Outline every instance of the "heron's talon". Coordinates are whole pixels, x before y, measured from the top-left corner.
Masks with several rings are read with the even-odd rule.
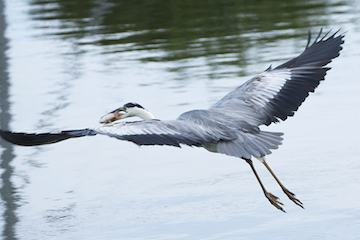
[[[265,193],[266,198],[270,201],[270,203],[276,207],[278,209],[284,212],[286,211],[279,205],[283,205],[284,204],[277,199],[280,199],[276,196],[268,192]]]
[[[289,197],[289,199],[293,201],[294,203],[302,208],[304,208],[303,205],[303,204],[300,200],[295,197],[295,194],[288,190],[289,189],[284,188],[283,190],[285,194]]]

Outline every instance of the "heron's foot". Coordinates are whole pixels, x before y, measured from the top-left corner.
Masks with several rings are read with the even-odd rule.
[[[268,192],[265,192],[266,199],[267,198],[270,202],[270,203],[276,207],[278,209],[284,212],[285,212],[283,208],[279,205],[283,205],[283,203],[282,203],[278,200],[279,198]]]
[[[288,190],[289,189],[284,188],[282,189],[285,194],[289,197],[289,199],[293,201],[294,203],[302,208],[304,208],[303,205],[303,204],[300,200],[295,197],[295,194]]]

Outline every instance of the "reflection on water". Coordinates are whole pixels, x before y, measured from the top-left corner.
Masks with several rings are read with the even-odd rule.
[[[0,166],[1,170],[0,175],[1,180],[0,193],[2,216],[2,236],[6,239],[16,239],[15,225],[18,220],[18,218],[15,213],[18,205],[19,196],[18,195],[11,178],[12,178],[14,171],[13,167],[11,165],[12,160],[14,159],[13,148],[11,144],[2,141],[0,142],[1,152],[1,159]],[[4,13],[4,6],[3,1],[0,1],[0,80],[1,84],[0,89],[0,125],[1,129],[7,129],[9,126],[10,117],[9,88],[8,68],[7,59],[5,53],[8,47],[7,44],[7,40],[5,37],[5,33],[6,25]]]
[[[31,17],[39,22],[39,27],[47,29],[43,32],[51,35],[55,35],[62,39],[76,39],[75,44],[106,46],[102,49],[103,53],[110,53],[120,51],[131,51],[154,50],[163,52],[163,56],[140,58],[144,61],[171,61],[189,58],[206,57],[213,58],[213,56],[236,52],[240,54],[251,44],[250,39],[255,40],[254,44],[260,44],[294,36],[303,36],[303,29],[310,29],[314,27],[329,25],[329,18],[323,16],[329,13],[331,8],[342,3],[321,0],[267,1],[235,1],[231,0],[219,1],[184,1],[180,0],[172,1],[144,1],[32,1]],[[220,61],[212,61],[212,64],[239,64],[236,60],[231,63]],[[245,64],[250,56],[241,55],[237,57]]]
[[[295,56],[305,47],[307,31],[317,32],[322,26],[326,30],[343,28],[354,32],[346,36],[345,50],[336,61],[338,66],[348,67],[346,49],[358,49],[355,34],[359,32],[359,2],[339,0],[248,1],[242,0],[206,1],[90,0],[50,0],[14,1],[6,0],[7,41],[1,28],[0,72],[1,76],[1,128],[22,131],[42,131],[93,126],[104,113],[130,101],[138,101],[161,118],[173,118],[183,111],[208,106],[243,81],[243,77],[261,72],[271,63],[277,63]],[[257,233],[260,240],[272,232],[290,233],[286,226],[295,231],[293,224],[309,229],[307,237],[318,236],[314,226],[329,219],[326,210],[333,210],[334,223],[353,219],[343,212],[337,217],[338,206],[332,208],[326,205],[317,212],[305,205],[321,195],[308,194],[307,186],[316,185],[311,181],[313,174],[321,180],[321,173],[306,172],[316,168],[316,161],[307,162],[311,167],[305,168],[302,159],[298,167],[280,166],[290,162],[279,154],[275,158],[283,159],[276,168],[281,169],[283,178],[296,169],[299,173],[303,185],[287,184],[303,190],[301,199],[307,209],[305,213],[288,205],[293,215],[282,217],[274,215],[273,208],[260,200],[258,186],[246,178],[247,168],[239,173],[237,160],[216,156],[192,149],[139,149],[135,146],[100,138],[72,142],[41,148],[18,148],[1,141],[1,188],[2,234],[5,239],[26,239],[30,234],[36,239],[71,237],[76,240],[80,236],[87,239],[115,239],[122,233],[126,239],[235,239]],[[306,146],[306,152],[319,152],[315,157],[321,165],[321,145],[310,141],[307,137],[320,129],[310,128],[296,132],[301,138],[293,146]],[[355,102],[351,93],[353,78],[348,77],[345,87],[349,90],[345,95]],[[323,123],[323,117],[314,110],[310,120]],[[292,157],[291,163],[296,165],[296,156],[284,147],[282,152]],[[321,186],[335,186],[324,179],[315,184]],[[328,96],[325,100],[335,106],[334,99]],[[328,89],[339,87],[328,82]],[[288,181],[295,177],[290,174]],[[332,70],[329,75],[337,73]]]

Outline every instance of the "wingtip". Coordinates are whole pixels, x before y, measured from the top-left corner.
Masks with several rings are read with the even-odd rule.
[[[0,130],[0,136],[5,140],[13,144],[23,146],[34,146],[48,144],[54,143],[71,138],[74,137],[65,133],[55,133],[57,134],[47,133],[37,134],[33,133],[29,134],[30,133],[15,132]]]

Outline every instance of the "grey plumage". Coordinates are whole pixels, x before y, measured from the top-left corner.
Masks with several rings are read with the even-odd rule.
[[[252,156],[261,160],[273,175],[289,198],[301,207],[302,203],[280,183],[264,160],[264,156],[270,154],[272,149],[278,148],[282,140],[282,133],[268,132],[259,130],[259,125],[269,125],[280,120],[286,120],[288,116],[292,116],[306,98],[319,84],[323,80],[329,68],[325,66],[338,56],[344,42],[343,35],[337,35],[337,32],[327,38],[327,34],[321,38],[321,30],[314,42],[310,43],[311,36],[309,32],[308,42],[305,51],[297,57],[275,68],[270,67],[262,73],[254,77],[229,93],[208,109],[204,110],[194,110],[183,113],[175,120],[162,121],[154,119],[132,122],[114,122],[95,129],[87,129],[64,131],[56,134],[52,133],[35,134],[17,133],[0,130],[0,135],[6,140],[15,144],[29,146],[53,143],[67,139],[101,134],[133,142],[139,145],[168,145],[178,147],[182,144],[199,147],[204,147],[210,151],[221,153],[245,159],[251,166],[266,196],[273,205],[282,210],[276,197],[266,191],[261,182],[250,160]],[[135,107],[142,111],[146,111],[143,107],[135,103],[127,103],[120,110]]]

